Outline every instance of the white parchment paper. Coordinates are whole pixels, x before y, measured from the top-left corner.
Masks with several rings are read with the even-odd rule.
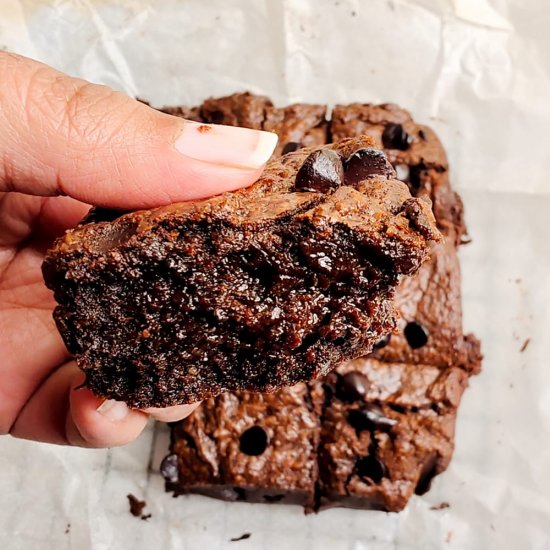
[[[228,504],[196,496],[174,499],[164,493],[157,466],[168,445],[166,427],[151,425],[140,439],[125,449],[91,451],[36,444],[0,437],[0,549],[57,550],[242,548],[359,550],[419,549],[550,549],[550,245],[550,5],[547,0],[78,0],[0,0],[0,46],[40,59],[64,71],[144,97],[156,104],[196,104],[206,97],[246,90],[268,94],[280,105],[298,101],[315,102],[394,101],[410,109],[418,119],[436,128],[449,152],[454,185],[463,193],[473,243],[462,250],[465,326],[483,339],[484,373],[472,381],[459,414],[456,454],[448,471],[437,479],[426,497],[414,497],[402,514],[333,509],[307,518],[298,507]],[[126,493],[147,499],[148,522],[129,516]],[[252,534],[248,540],[228,542],[246,531]],[[444,500],[451,506],[440,511],[430,508]],[[527,337],[531,341],[524,353],[519,351]]]

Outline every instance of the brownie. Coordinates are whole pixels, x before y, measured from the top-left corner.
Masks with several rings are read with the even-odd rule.
[[[457,409],[468,379],[465,369],[383,362],[371,357],[357,359],[339,367],[324,379],[283,389],[271,394],[246,393],[227,393],[207,401],[188,418],[176,424],[172,431],[171,454],[164,459],[161,468],[169,489],[175,494],[196,493],[231,501],[302,504],[308,511],[335,506],[400,511],[414,493],[422,494],[428,490],[432,478],[446,469],[451,458]]]
[[[237,93],[221,98],[210,98],[204,101],[198,109],[204,122],[216,124],[221,124],[233,126],[240,126],[248,128],[262,130],[268,109],[273,107],[271,100],[264,96],[252,94],[248,92]]]
[[[359,137],[320,148],[303,148],[270,162],[261,178],[247,189],[207,199],[122,215],[112,221],[101,221],[101,216],[66,233],[49,252],[43,267],[45,280],[58,302],[54,318],[68,348],[86,374],[86,385],[100,396],[122,400],[135,407],[160,407],[201,400],[228,390],[270,391],[323,375],[342,362],[370,352],[373,345],[396,326],[391,296],[400,276],[414,273],[426,258],[432,241],[439,238],[428,199],[411,197],[407,186],[393,178],[395,173],[381,151],[373,148],[371,138]]]
[[[326,117],[327,109],[326,105],[306,104],[296,104],[281,108],[276,108],[267,97],[247,93],[237,93],[227,97],[207,99],[198,110],[204,122],[237,126],[276,132],[280,138],[273,156],[279,156],[296,150],[303,147],[319,146],[327,143],[328,123]]]
[[[432,199],[434,213],[439,227],[443,234],[458,244],[465,238],[466,228],[464,223],[462,202],[459,195],[452,190],[449,182],[447,157],[443,147],[435,133],[428,127],[416,123],[407,111],[393,104],[383,104],[379,105],[354,103],[347,105],[338,105],[333,109],[330,130],[333,141],[353,136],[368,135],[374,138],[378,146],[383,147],[390,161],[394,165],[399,179],[408,183],[413,196],[427,195]]]
[[[301,504],[309,511],[314,507],[315,488],[318,477],[317,462],[317,450],[320,434],[320,401],[305,383],[270,394],[248,393],[226,393],[206,401],[193,415],[174,426],[172,434],[171,454],[164,459],[161,468],[169,489],[176,494],[197,493],[231,501]]]
[[[375,347],[373,354],[384,361],[441,366],[459,366],[468,370],[474,374],[479,372],[481,361],[479,343],[473,335],[464,335],[462,324],[461,280],[460,267],[456,249],[451,238],[433,248],[430,260],[423,265],[415,276],[402,281],[395,293],[395,306],[399,313],[396,333],[383,337]]]
[[[422,494],[428,490],[432,478],[446,469],[452,455],[457,407],[468,380],[468,374],[462,369],[453,367],[441,369],[430,365],[411,365],[403,363],[384,363],[372,357],[352,361],[330,373],[324,381],[328,401],[323,418],[318,462],[320,473],[319,486],[321,507],[339,506],[396,511],[403,509],[413,493]]]

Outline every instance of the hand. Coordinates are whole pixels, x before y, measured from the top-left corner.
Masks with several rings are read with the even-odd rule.
[[[276,136],[270,133],[220,126],[204,126],[160,113],[124,95],[105,87],[68,77],[44,65],[13,54],[0,52],[0,433],[46,442],[94,447],[106,447],[127,444],[142,431],[149,415],[164,421],[178,420],[189,414],[197,405],[140,411],[129,409],[124,403],[101,399],[85,388],[77,389],[85,377],[69,356],[52,320],[53,298],[42,282],[41,269],[44,254],[54,238],[78,222],[92,205],[129,209],[147,208],[178,201],[200,198],[249,185],[259,176],[276,143]]]

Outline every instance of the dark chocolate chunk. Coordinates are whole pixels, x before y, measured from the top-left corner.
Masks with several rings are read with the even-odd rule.
[[[117,219],[129,211],[109,209],[98,207],[92,207],[83,220],[80,222],[82,226],[89,223],[108,222],[113,221]]]
[[[266,450],[268,443],[268,437],[266,432],[261,426],[253,426],[241,434],[240,439],[240,451],[251,456],[259,456]]]
[[[368,148],[364,148],[356,151],[347,158],[344,164],[345,176],[345,184],[352,186],[370,178],[382,176],[383,177],[393,177],[395,173],[393,168],[382,151]]]
[[[388,431],[397,424],[396,420],[386,417],[381,408],[374,404],[370,404],[364,408],[351,410],[348,415],[348,422],[354,427],[357,432],[378,430],[383,431]]]
[[[385,128],[382,135],[382,140],[384,147],[390,149],[407,150],[413,142],[413,137],[406,132],[401,124],[388,123]]]
[[[281,154],[284,155],[288,153],[293,152],[303,147],[304,146],[300,143],[298,142],[294,142],[290,141],[292,142],[287,142],[282,149]]]
[[[404,330],[404,334],[410,347],[414,349],[420,348],[427,344],[428,340],[429,334],[426,328],[419,323],[415,322],[408,322]]]
[[[387,476],[387,469],[384,463],[373,454],[371,454],[365,457],[361,457],[357,462],[356,467],[357,474],[361,477],[370,479],[375,483],[379,483],[382,479]]]
[[[387,334],[381,338],[373,347],[373,350],[381,349],[387,346],[390,342],[391,338],[391,334]]]
[[[175,454],[170,454],[163,459],[161,463],[160,470],[161,474],[165,480],[174,483],[178,482],[178,456]]]
[[[428,458],[425,462],[419,477],[415,491],[416,495],[422,495],[429,491],[433,479],[437,474],[437,462],[436,455],[432,454]]]
[[[369,385],[369,381],[363,374],[353,371],[347,373],[339,379],[339,384],[337,389],[338,397],[345,401],[363,400],[367,394]]]
[[[344,171],[342,161],[337,152],[327,149],[322,149],[313,152],[308,156],[296,175],[295,188],[297,191],[318,192],[325,193],[342,185],[344,180]]]

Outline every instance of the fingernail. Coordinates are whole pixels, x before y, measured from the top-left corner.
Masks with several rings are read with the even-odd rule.
[[[230,166],[239,168],[256,169],[264,165],[272,154],[279,139],[275,133],[230,126],[207,124],[185,121],[182,132],[175,142],[175,148],[184,155],[191,158],[213,164]]]
[[[126,404],[122,402],[114,400],[106,400],[95,410],[99,413],[106,418],[111,421],[118,421],[122,420],[127,417],[130,411]]]

